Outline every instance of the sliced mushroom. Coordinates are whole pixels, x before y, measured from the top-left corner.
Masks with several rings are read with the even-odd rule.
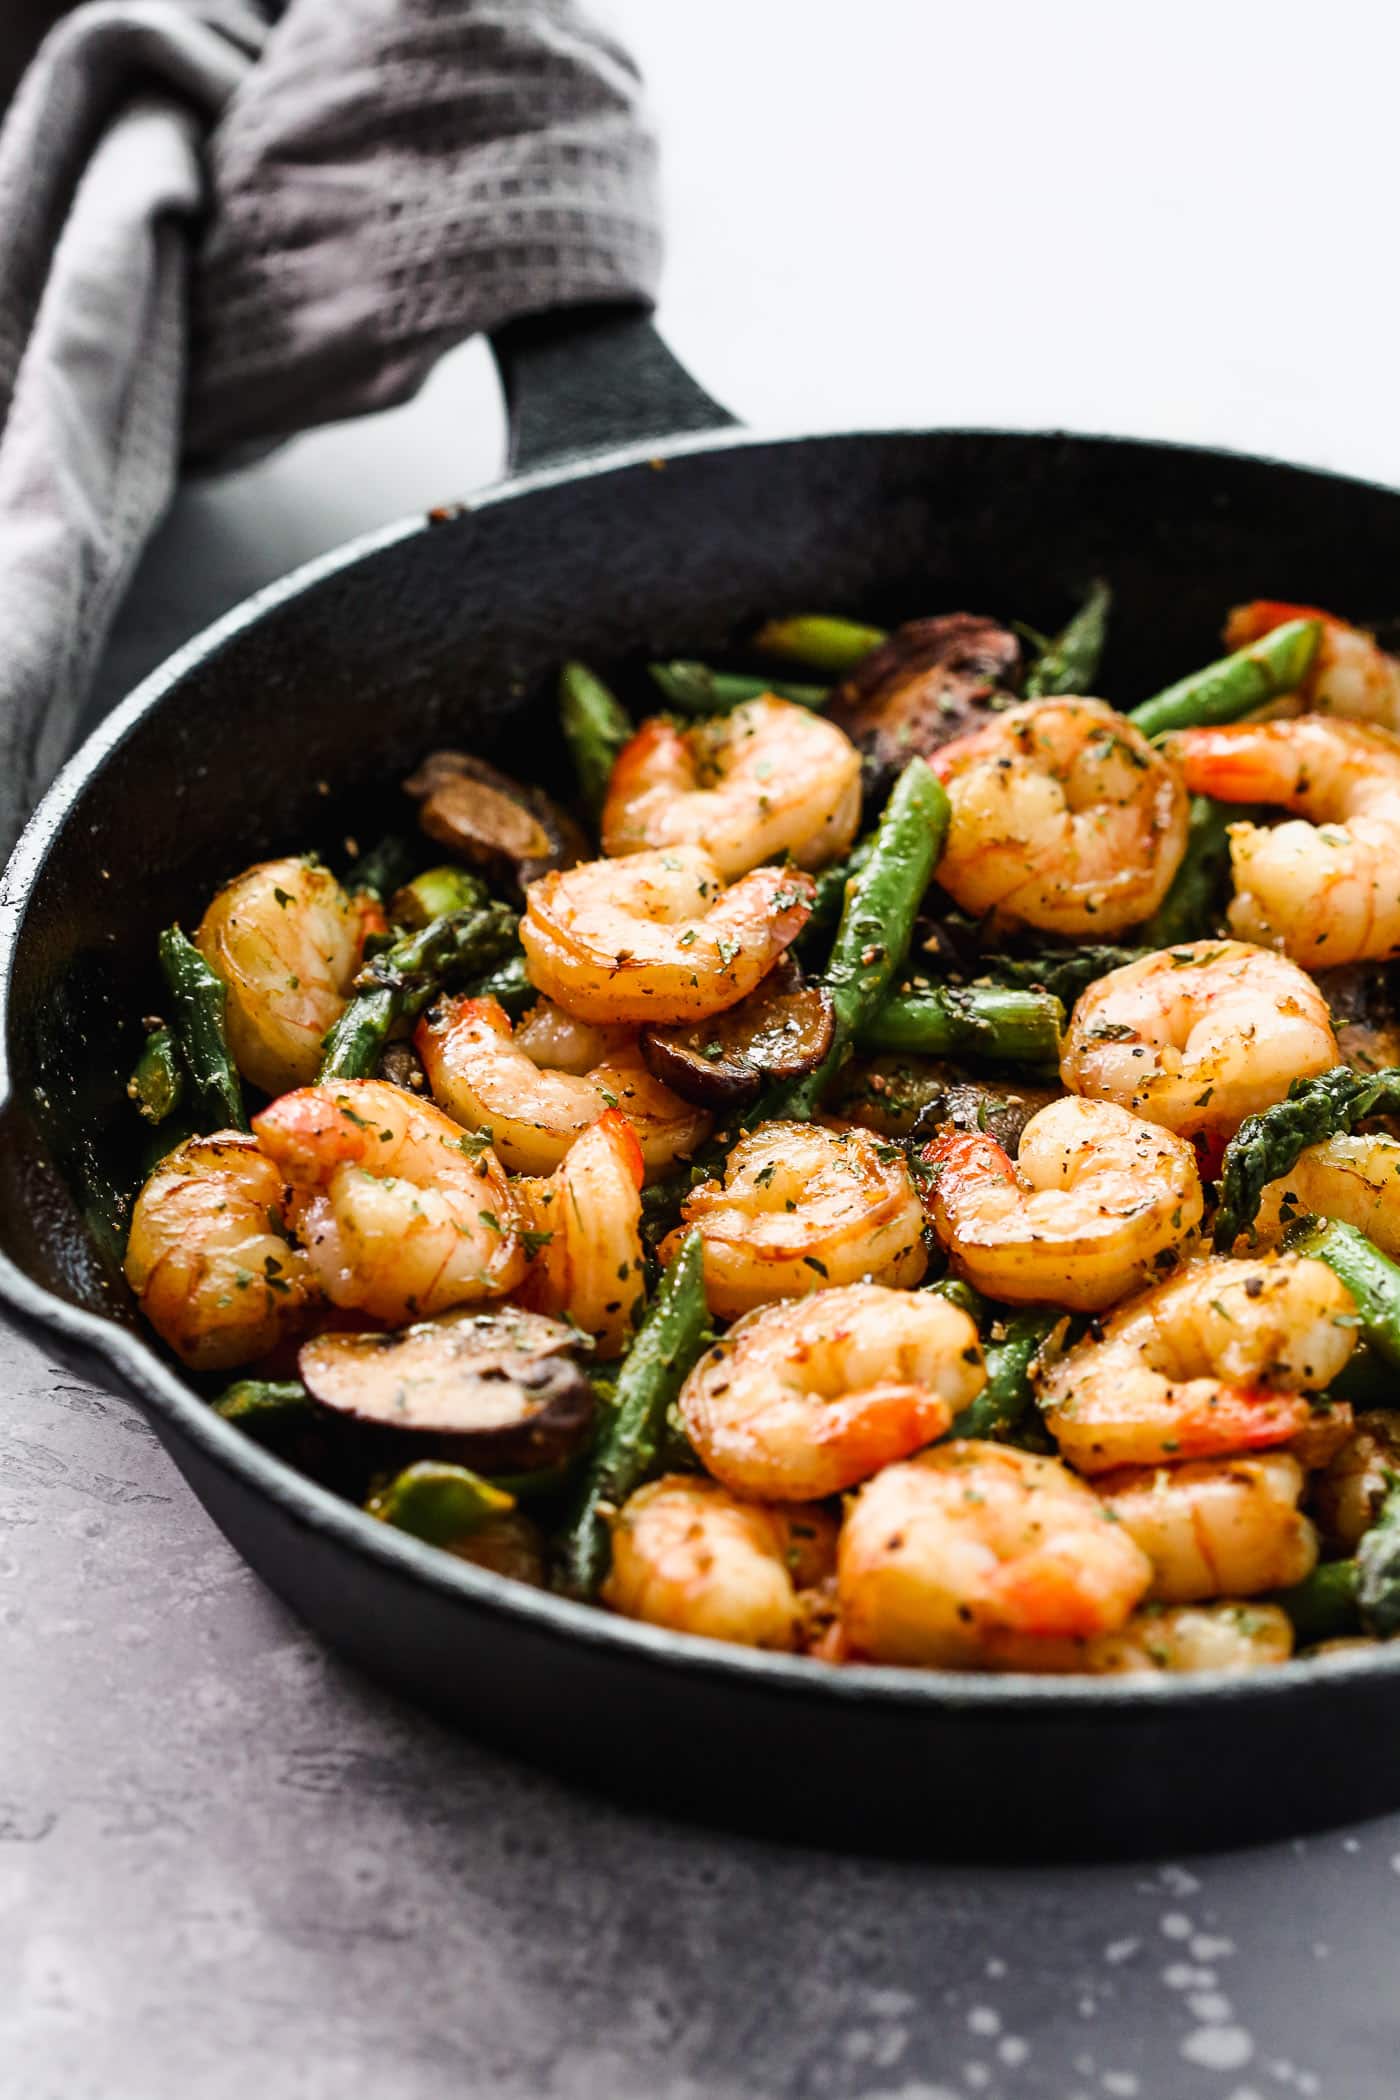
[[[727,1010],[699,1023],[643,1030],[639,1043],[650,1072],[686,1100],[705,1107],[738,1107],[755,1099],[766,1081],[795,1078],[817,1067],[831,1046],[835,1015],[829,995],[818,985],[805,982],[795,958],[785,953],[752,994]]]
[[[907,623],[862,661],[837,688],[825,713],[864,753],[867,785],[876,790],[885,788],[911,756],[927,756],[945,744],[984,725],[996,713],[995,701],[1010,704],[1020,663],[1020,645],[1014,633],[989,619],[961,612]]]
[[[578,1450],[590,1429],[595,1404],[592,1386],[577,1356],[585,1340],[566,1323],[525,1311],[506,1309],[487,1312],[460,1311],[392,1333],[327,1333],[301,1347],[298,1366],[309,1393],[323,1406],[393,1438],[420,1457],[439,1456],[482,1471],[527,1471],[559,1462]]]
[[[510,881],[521,891],[545,872],[568,867],[587,857],[590,849],[579,827],[542,789],[520,783],[481,760],[457,751],[440,751],[430,755],[404,784],[404,792],[420,801],[419,824],[428,837]]]
[[[986,1133],[1014,1157],[1023,1131],[1033,1116],[1060,1096],[1060,1088],[1024,1086],[1018,1082],[986,1083],[959,1077],[950,1081],[941,1103],[928,1105],[916,1120],[913,1136],[921,1139],[953,1133]]]

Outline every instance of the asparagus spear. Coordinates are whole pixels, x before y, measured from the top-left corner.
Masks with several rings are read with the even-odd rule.
[[[685,1237],[667,1269],[617,1378],[614,1412],[592,1456],[562,1542],[561,1585],[569,1595],[584,1599],[594,1596],[608,1569],[611,1557],[609,1519],[647,1475],[665,1436],[667,1411],[706,1342],[709,1316],[703,1276],[703,1239],[694,1228]]]
[[[1052,1308],[1030,1307],[1014,1314],[1006,1323],[1003,1341],[986,1347],[987,1383],[974,1400],[956,1416],[947,1434],[961,1438],[992,1438],[1013,1433],[1031,1409],[1034,1396],[1030,1373],[1042,1345],[1063,1316]]]
[[[942,986],[896,994],[885,1001],[857,1031],[856,1040],[862,1049],[928,1056],[971,1056],[1013,1064],[1056,1064],[1065,1012],[1058,997],[1042,990],[1022,990],[993,985],[964,986]]]
[[[258,1436],[314,1418],[316,1411],[308,1391],[298,1380],[279,1381],[245,1378],[230,1385],[212,1404],[215,1413]]]
[[[761,653],[801,664],[806,667],[840,677],[888,639],[888,631],[837,617],[821,615],[797,615],[768,621],[755,636],[755,646]]]
[[[158,1126],[179,1106],[187,1088],[185,1070],[173,1032],[161,1022],[149,1030],[141,1055],[128,1082],[127,1093],[147,1122]]]
[[[326,1036],[318,1081],[371,1076],[394,1022],[419,1015],[445,983],[482,972],[508,953],[516,940],[517,917],[504,905],[493,901],[477,908],[445,914],[420,930],[407,935],[371,959],[355,979],[356,993]]]
[[[1025,698],[1091,694],[1105,644],[1112,594],[1106,582],[1095,580],[1083,605],[1059,634],[1047,643],[1024,683]]]
[[[518,1018],[539,996],[529,978],[526,961],[522,953],[508,957],[493,969],[464,987],[469,996],[482,998],[493,997],[512,1018]]]
[[[420,1461],[408,1467],[370,1498],[365,1507],[370,1515],[429,1543],[445,1547],[473,1533],[491,1519],[515,1508],[515,1496],[463,1466],[449,1462]]]
[[[1400,1112],[1400,1067],[1389,1067],[1367,1074],[1339,1065],[1313,1078],[1294,1081],[1285,1100],[1247,1118],[1224,1152],[1214,1235],[1216,1248],[1225,1251],[1254,1223],[1264,1185],[1288,1173],[1306,1148],[1337,1135],[1349,1134],[1369,1115]]]
[[[1130,710],[1128,717],[1146,736],[1157,737],[1178,729],[1233,722],[1267,701],[1298,687],[1310,669],[1322,631],[1318,620],[1296,620],[1281,625],[1242,649],[1192,674]]]
[[[942,1297],[968,1314],[980,1331],[987,1323],[989,1316],[988,1302],[974,1285],[950,1274],[922,1287],[927,1294]]]
[[[388,834],[375,846],[354,861],[344,877],[343,886],[348,892],[367,891],[385,902],[411,875],[420,851],[409,840],[398,834]]]
[[[1322,1641],[1354,1634],[1361,1630],[1358,1602],[1358,1571],[1356,1561],[1348,1559],[1319,1564],[1299,1583],[1271,1594],[1264,1600],[1280,1606],[1292,1621],[1298,1646],[1309,1646]]]
[[[1023,958],[994,953],[978,957],[975,966],[980,974],[995,980],[997,986],[1010,990],[1042,993],[1052,996],[1069,1009],[1084,990],[1110,971],[1139,959],[1150,950],[1109,944],[1098,944],[1069,949],[1048,949],[1036,957]]]
[[[568,661],[559,673],[558,696],[561,729],[574,763],[583,803],[596,819],[602,809],[615,759],[634,733],[632,720],[610,689],[582,663]]]
[[[1393,1365],[1400,1366],[1400,1269],[1355,1228],[1336,1221],[1312,1220],[1287,1239],[1290,1250],[1323,1260],[1347,1287],[1355,1303],[1361,1335],[1370,1348]]]
[[[807,1121],[815,1112],[829,1082],[849,1054],[852,1044],[881,1006],[906,957],[916,914],[940,853],[948,821],[948,803],[940,783],[922,759],[913,758],[900,775],[874,833],[867,862],[847,887],[842,915],[823,982],[836,1012],[833,1045],[820,1066],[804,1077],[767,1089],[747,1119],[752,1125],[778,1116]]]
[[[1229,856],[1229,827],[1239,813],[1208,797],[1192,797],[1185,854],[1163,902],[1154,916],[1134,930],[1144,952],[1151,952],[1206,936],[1212,929],[1210,923]]]
[[[159,935],[158,956],[174,1009],[175,1031],[188,1073],[196,1093],[198,1110],[208,1128],[248,1129],[240,1079],[228,1045],[225,1020],[226,996],[224,984],[177,925]]]
[[[480,877],[455,864],[444,864],[423,871],[396,889],[391,898],[390,915],[395,925],[416,931],[450,913],[473,909],[485,903],[489,896],[488,888]]]
[[[1301,1583],[1273,1594],[1269,1601],[1278,1604],[1290,1615],[1300,1647],[1364,1632],[1386,1640],[1400,1631],[1400,1476],[1388,1476],[1388,1491],[1377,1517],[1359,1541],[1354,1558],[1319,1564]]]
[[[692,659],[650,664],[647,672],[670,708],[685,713],[706,714],[724,712],[748,700],[769,694],[817,711],[828,702],[829,687],[770,680],[754,675],[719,671]]]

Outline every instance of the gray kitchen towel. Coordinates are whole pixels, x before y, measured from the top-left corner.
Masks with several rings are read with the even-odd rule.
[[[0,848],[5,848],[66,749],[92,667],[134,566],[172,491],[183,447],[202,460],[268,444],[310,424],[407,399],[449,345],[515,315],[588,301],[651,297],[659,264],[654,145],[639,108],[637,78],[625,54],[562,0],[88,0],[58,24],[29,69],[0,134]]]

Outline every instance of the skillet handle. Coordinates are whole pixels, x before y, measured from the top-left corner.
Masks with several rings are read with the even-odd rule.
[[[511,472],[527,472],[644,441],[735,426],[736,419],[714,401],[675,359],[654,328],[648,307],[612,305],[582,307],[522,318],[506,324],[491,337],[501,376],[508,415],[508,467]]]

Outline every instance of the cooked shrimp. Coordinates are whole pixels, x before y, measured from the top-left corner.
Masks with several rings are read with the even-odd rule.
[[[1150,1561],[1086,1486],[1058,1461],[993,1443],[956,1441],[880,1472],[856,1497],[840,1534],[838,1581],[842,1622],[850,1652],[882,1662],[956,1668],[1032,1666],[1035,1644],[1109,1633],[1121,1627],[1150,1585]]]
[[[763,1124],[740,1140],[726,1159],[723,1180],[706,1181],[691,1192],[681,1208],[684,1225],[660,1251],[666,1260],[687,1226],[698,1226],[703,1236],[706,1291],[711,1310],[726,1320],[776,1299],[808,1296],[822,1284],[842,1285],[863,1279],[892,1286],[917,1285],[926,1267],[920,1203],[902,1154],[864,1129],[830,1130],[812,1124],[778,1121]]]
[[[159,1163],[135,1201],[125,1259],[125,1275],[146,1317],[183,1362],[198,1370],[220,1370],[252,1362],[297,1328],[305,1307],[319,1296],[304,1253],[290,1243],[284,1228],[285,1189],[282,1174],[253,1138],[233,1131],[188,1139]]]
[[[1350,1435],[1313,1483],[1313,1501],[1317,1520],[1330,1545],[1350,1554],[1378,1516],[1393,1481],[1400,1479],[1400,1418],[1388,1411],[1378,1410],[1357,1415]]]
[[[305,1088],[284,1095],[253,1120],[259,1141],[293,1187],[292,1221],[325,1293],[334,1302],[395,1325],[503,1294],[520,1282],[525,1266],[516,1202],[502,1167],[488,1146],[465,1133],[440,1110],[383,1081],[361,1079]]]
[[[946,745],[929,760],[946,785],[952,816],[937,879],[964,910],[1010,925],[1025,924],[1057,933],[1104,937],[1148,918],[1161,902],[1186,849],[1188,805],[1179,772],[1119,713],[1098,699],[1067,698],[1012,706],[984,729]]]
[[[1080,1095],[1111,1101],[1180,1135],[1232,1136],[1246,1116],[1285,1097],[1292,1080],[1328,1070],[1340,1060],[1326,1004],[1307,974],[1287,959],[1240,941],[1201,941],[1158,952],[1108,973],[1085,991],[1075,1005],[1064,1043],[1061,1072],[1065,1085]]]
[[[495,998],[444,999],[419,1022],[414,1041],[436,1100],[459,1124],[485,1133],[509,1170],[537,1175],[554,1171],[580,1134],[610,1108],[619,1108],[635,1130],[648,1170],[658,1174],[692,1153],[709,1132],[710,1119],[651,1075],[636,1047],[634,1030],[597,1030],[563,1016],[543,1001],[516,1031]],[[556,1041],[578,1055],[579,1039],[600,1038],[598,1059],[580,1072],[549,1067],[548,1052]]]
[[[623,1615],[678,1631],[759,1648],[790,1650],[798,1646],[802,1620],[798,1587],[818,1580],[834,1560],[836,1526],[825,1510],[795,1506],[781,1510],[738,1500],[716,1481],[693,1475],[668,1475],[637,1491],[626,1504],[612,1527],[612,1568],[601,1593],[604,1602]]]
[[[1106,1507],[1146,1554],[1153,1565],[1152,1598],[1172,1604],[1251,1595],[1300,1582],[1317,1562],[1317,1540],[1312,1526],[1297,1508],[1304,1481],[1304,1469],[1291,1453],[1275,1451],[1266,1455],[1117,1471],[1095,1483]]]
[[[840,728],[803,708],[767,694],[727,712],[684,727],[663,716],[645,722],[614,763],[602,818],[602,844],[610,857],[681,845],[702,845],[723,877],[733,879],[761,864],[787,858],[800,867],[817,869],[844,855],[860,824],[860,754]]]
[[[1279,1240],[1287,1226],[1301,1215],[1312,1213],[1355,1226],[1392,1258],[1400,1256],[1400,1140],[1382,1133],[1332,1137],[1304,1150],[1290,1169],[1263,1189],[1253,1232],[1267,1244]]]
[[[735,1004],[752,991],[801,930],[809,915],[815,885],[806,873],[769,867],[754,870],[726,889],[711,855],[694,845],[592,862],[550,875],[531,885],[520,933],[536,988],[570,1013],[590,1022],[656,1024],[701,1019]]]
[[[1293,1652],[1293,1627],[1282,1607],[1268,1603],[1231,1601],[1191,1605],[1146,1604],[1138,1608],[1118,1632],[1098,1636],[1046,1661],[1053,1667],[1096,1675],[1155,1673],[1184,1674],[1214,1671],[1236,1673],[1286,1662]],[[1018,1657],[1018,1667],[1033,1666],[1025,1655]]]
[[[640,1235],[642,1153],[630,1121],[616,1108],[608,1109],[574,1141],[553,1176],[518,1180],[513,1189],[526,1215],[530,1267],[516,1297],[533,1310],[565,1318],[595,1338],[600,1357],[620,1355],[632,1333],[633,1315],[644,1289],[644,1261]]]
[[[707,1469],[736,1493],[774,1501],[817,1500],[853,1484],[939,1437],[986,1381],[976,1328],[967,1314],[942,1297],[855,1283],[747,1314],[692,1370],[680,1394],[679,1409],[695,1450]]]
[[[1258,1260],[1214,1258],[1196,1263],[1116,1310],[1095,1335],[1083,1339],[1039,1374],[1041,1407],[1062,1456],[1085,1475],[1122,1467],[1234,1454],[1294,1441],[1309,1431],[1313,1414],[1306,1394],[1323,1391],[1339,1373],[1354,1348],[1353,1299],[1330,1269],[1315,1259],[1284,1255]]]
[[[226,1023],[230,1046],[239,1071],[271,1095],[312,1082],[319,1067],[322,1039],[346,1005],[369,927],[378,915],[378,906],[366,897],[350,897],[327,870],[308,859],[288,858],[255,864],[219,891],[205,912],[194,942],[226,987]]]
[[[1315,607],[1260,599],[1233,609],[1226,624],[1225,643],[1230,650],[1242,649],[1284,623],[1299,619],[1315,619],[1323,623],[1319,645],[1311,667],[1295,698],[1308,711],[1373,722],[1400,731],[1400,663],[1380,649],[1371,634]]]
[[[1226,802],[1266,803],[1291,811],[1291,819],[1269,828],[1245,821],[1229,827],[1234,894],[1227,916],[1238,936],[1275,947],[1313,969],[1400,955],[1400,738],[1388,730],[1349,721],[1307,715],[1299,719],[1182,730],[1166,741],[1193,790]]]
[[[922,1154],[933,1173],[931,1212],[934,1228],[959,1272],[994,1298],[1014,1302],[1046,1302],[1081,1311],[1102,1309],[1161,1272],[1199,1224],[1204,1202],[1194,1153],[1188,1142],[1107,1102],[1089,1101],[1070,1096],[1042,1108],[1024,1127],[1015,1163],[1000,1144],[986,1134],[953,1134],[937,1139]]]

